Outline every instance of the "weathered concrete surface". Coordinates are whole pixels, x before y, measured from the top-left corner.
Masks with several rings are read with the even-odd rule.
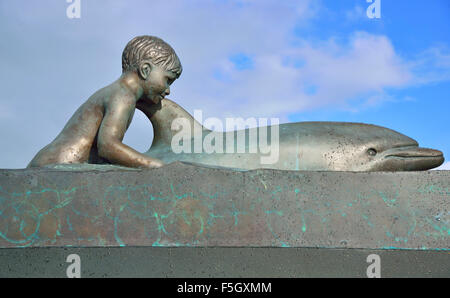
[[[138,171],[118,170],[89,171],[50,169],[0,170],[0,247],[71,246],[83,247],[100,246],[177,246],[300,247],[340,248],[449,250],[450,246],[450,172],[444,171],[383,173],[315,172],[268,170],[240,171],[183,164],[178,162],[159,169]]]

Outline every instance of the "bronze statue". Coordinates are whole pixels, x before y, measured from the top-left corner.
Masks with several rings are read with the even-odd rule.
[[[397,132],[383,127],[360,123],[318,122],[288,123],[269,127],[275,128],[277,139],[269,141],[277,144],[277,154],[272,163],[261,163],[264,154],[260,152],[226,152],[230,140],[234,146],[239,132],[214,132],[205,128],[180,106],[164,97],[170,93],[170,86],[181,74],[182,66],[173,49],[160,38],[149,36],[139,36],[130,41],[124,50],[122,60],[123,74],[117,81],[95,93],[78,109],[55,140],[40,151],[27,167],[34,167],[55,164],[69,164],[84,163],[99,164],[108,163],[130,167],[155,168],[174,161],[194,162],[210,165],[246,169],[269,168],[289,170],[358,171],[402,171],[427,170],[441,165],[444,160],[442,152],[432,149],[420,148],[415,140]],[[135,108],[142,110],[152,122],[154,130],[154,139],[151,147],[146,153],[142,154],[123,144],[122,140],[134,114]],[[216,141],[215,152],[195,152],[192,148],[195,143],[202,143],[207,139]],[[260,128],[254,128],[241,131],[245,135],[258,135],[246,145],[249,149],[256,142],[261,143]],[[174,138],[179,136],[190,152],[173,152]],[[188,128],[180,132],[172,126],[176,119],[183,119]]]
[[[140,108],[152,122],[155,132],[152,144],[146,155],[158,158],[167,163],[179,161],[242,169],[251,169],[266,168],[286,170],[331,171],[415,171],[426,170],[440,166],[444,161],[444,157],[441,151],[418,147],[418,143],[413,139],[390,129],[374,125],[359,123],[333,122],[305,122],[280,124],[278,128],[279,134],[279,153],[278,160],[271,164],[261,164],[261,158],[262,152],[253,153],[226,153],[227,140],[237,140],[237,131],[222,133],[205,128],[180,106],[168,99],[164,99],[156,105],[143,104]],[[202,132],[199,137],[201,143],[209,135],[213,134],[215,139],[222,138],[223,152],[205,153],[194,153],[193,146],[196,137],[193,132],[196,129]],[[190,152],[177,154],[173,152],[172,144],[174,136],[181,132],[171,129],[171,124],[176,118],[185,120],[188,128],[182,141],[187,141],[191,148]],[[245,135],[249,135],[258,128],[245,129]],[[250,137],[248,147],[252,145]],[[252,141],[259,142],[259,138]]]
[[[122,143],[123,137],[131,122],[136,106],[146,102],[150,104],[156,104],[170,93],[170,86],[180,75],[182,71],[181,63],[174,50],[165,42],[159,38],[151,36],[138,36],[130,41],[124,49],[122,57],[122,65],[123,73],[118,80],[94,93],[74,114],[58,136],[48,145],[41,149],[27,167],[37,167],[52,164],[91,163],[111,163],[131,167],[155,168],[164,165],[160,160],[142,154]]]

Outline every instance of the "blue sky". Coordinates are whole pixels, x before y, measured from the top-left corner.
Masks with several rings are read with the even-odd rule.
[[[136,0],[81,0],[81,19],[69,19],[66,15],[66,0],[16,1],[0,0],[0,31],[2,38],[0,45],[0,77],[2,90],[0,98],[0,137],[3,141],[0,168],[24,168],[38,150],[53,140],[73,113],[92,93],[117,79],[121,73],[121,53],[127,42],[134,36],[145,34],[159,36],[173,46],[181,60],[185,71],[173,85],[170,97],[191,112],[202,108],[204,117],[279,117],[282,122],[305,121],[345,121],[371,123],[391,128],[416,139],[420,145],[441,150],[450,158],[450,97],[450,0],[381,0],[381,19],[369,19],[365,11],[370,4],[363,0],[272,0],[217,0],[213,1],[189,0],[154,1]],[[147,150],[152,140],[152,128],[143,115],[137,112],[123,142],[143,152]],[[442,168],[450,169],[447,162]]]

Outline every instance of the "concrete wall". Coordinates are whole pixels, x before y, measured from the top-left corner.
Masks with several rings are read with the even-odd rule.
[[[331,172],[305,172],[272,170],[238,171],[229,169],[204,167],[176,162],[159,169],[141,171],[101,167],[85,169],[75,167],[0,171],[0,248],[65,246],[88,247],[98,246],[211,247],[290,247],[387,249],[450,250],[450,172],[445,171],[373,173]]]

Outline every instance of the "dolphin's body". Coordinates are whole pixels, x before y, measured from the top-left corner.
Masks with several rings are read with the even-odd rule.
[[[273,169],[292,170],[331,171],[414,171],[427,170],[441,165],[445,160],[441,151],[430,149],[420,148],[415,140],[397,132],[383,127],[368,124],[337,122],[309,122],[279,124],[279,156],[275,163],[269,164],[261,164],[261,157],[268,157],[268,153],[249,153],[249,148],[252,144],[248,136],[252,133],[256,132],[257,128],[246,129],[246,153],[226,153],[227,134],[236,140],[235,131],[223,133],[213,132],[203,127],[188,113],[182,108],[168,99],[163,99],[160,109],[139,108],[148,116],[154,127],[154,139],[151,147],[145,154],[168,163],[175,161],[180,161],[198,163],[209,165],[245,169],[271,168]],[[171,122],[177,118],[183,118],[191,125],[191,130],[185,133],[185,141],[190,139],[192,149],[196,140],[193,136],[194,129],[203,131],[202,138],[215,136],[223,139],[224,153],[174,153],[171,144],[174,136],[180,137],[180,131],[171,131]],[[271,136],[271,130],[277,126],[267,128],[269,144],[275,149],[275,144],[270,144]]]

